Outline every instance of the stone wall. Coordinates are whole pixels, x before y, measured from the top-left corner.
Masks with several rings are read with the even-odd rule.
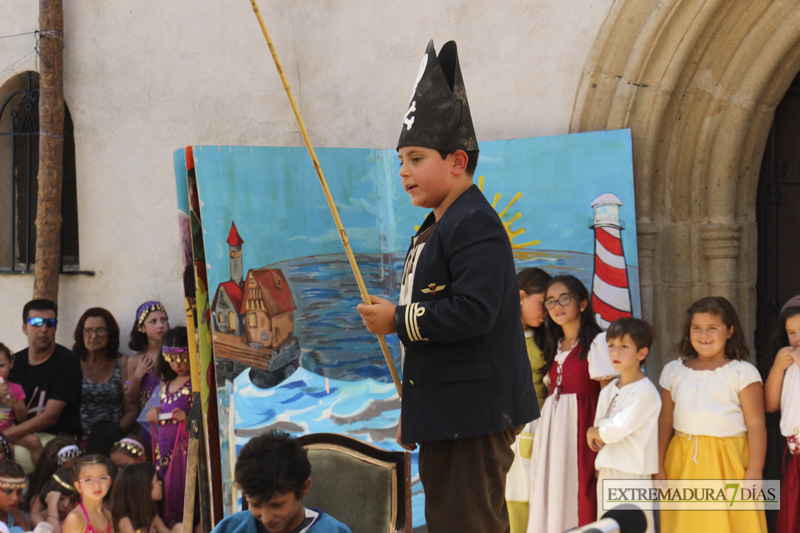
[[[603,25],[583,73],[569,130],[576,132],[629,127],[633,131],[637,216],[644,317],[654,323],[656,331],[655,355],[648,368],[657,376],[664,364],[675,357],[686,308],[696,299],[710,295],[723,295],[734,303],[751,347],[755,328],[757,256],[756,229],[756,194],[760,165],[774,111],[800,67],[800,1],[731,2],[726,0],[675,0],[651,3],[634,0],[617,0]]]

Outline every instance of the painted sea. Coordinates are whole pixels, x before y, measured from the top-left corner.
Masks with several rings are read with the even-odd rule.
[[[282,270],[292,290],[297,308],[295,316],[295,333],[301,348],[301,368],[277,386],[267,389],[258,388],[251,382],[248,371],[241,372],[230,381],[220,384],[222,431],[233,429],[237,452],[253,436],[270,429],[282,429],[294,434],[317,432],[344,433],[390,450],[401,450],[395,439],[400,403],[376,338],[365,329],[355,308],[362,300],[345,254],[301,258],[265,266]],[[514,252],[518,269],[537,266],[553,274],[573,274],[591,288],[593,256],[589,254],[528,249]],[[385,296],[396,302],[404,258],[403,254],[357,255],[360,270],[370,293]],[[418,475],[417,452],[412,454],[412,507],[414,528],[424,525],[424,498]],[[638,269],[628,266],[628,272],[633,294],[634,314],[640,317],[638,291]],[[386,339],[398,370],[400,370],[400,348],[396,336],[390,335]],[[222,461],[226,488],[230,488],[230,461]],[[234,405],[234,419],[229,419],[231,399]],[[225,506],[234,504],[229,498]],[[223,448],[223,457],[229,452]]]

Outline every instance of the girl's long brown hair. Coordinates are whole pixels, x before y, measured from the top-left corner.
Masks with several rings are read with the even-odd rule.
[[[71,500],[73,504],[77,504],[80,500],[80,495],[73,485],[78,480],[75,476],[73,468],[69,467],[60,469],[44,483],[43,487],[39,495],[39,500],[45,510],[47,507],[46,498],[48,493],[52,491],[57,491]],[[65,487],[54,478],[55,475],[62,481],[71,488]]]
[[[152,481],[156,473],[155,465],[148,463],[137,463],[126,467],[121,470],[115,481],[111,494],[111,511],[115,530],[119,531],[119,524],[124,517],[128,517],[134,530],[148,530],[158,512],[157,503],[152,500]]]
[[[50,441],[44,446],[34,470],[30,476],[30,488],[26,494],[25,500],[28,510],[34,497],[38,496],[44,485],[59,468],[57,455],[59,450],[66,446],[78,444],[74,440],[66,437],[56,437]]]
[[[518,287],[528,295],[540,293],[544,295],[548,284],[552,278],[552,276],[540,268],[533,267],[526,268],[517,273]],[[533,338],[536,345],[544,352],[547,341],[547,334],[545,321],[538,327],[530,328],[533,333]]]
[[[733,334],[727,339],[725,347],[725,357],[729,359],[744,360],[748,359],[749,352],[741,326],[736,312],[732,305],[725,297],[713,296],[700,299],[692,304],[686,311],[682,337],[679,344],[679,354],[685,358],[697,357],[697,353],[691,343],[690,330],[693,316],[698,313],[706,313],[719,317],[728,328],[733,327]]]

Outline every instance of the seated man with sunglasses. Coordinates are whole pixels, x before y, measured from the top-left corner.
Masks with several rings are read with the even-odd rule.
[[[25,391],[28,419],[7,429],[2,433],[11,442],[18,442],[24,437],[36,434],[43,445],[56,436],[66,436],[77,439],[81,432],[80,408],[82,385],[82,374],[79,360],[73,352],[55,342],[57,323],[57,305],[48,299],[35,299],[24,305],[22,330],[28,338],[28,348],[16,353],[8,381],[20,384]],[[26,472],[32,472],[34,465],[29,452],[21,446],[15,446],[16,459]]]

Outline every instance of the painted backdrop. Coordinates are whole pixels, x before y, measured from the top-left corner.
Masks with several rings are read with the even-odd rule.
[[[400,404],[375,336],[365,330],[355,309],[361,298],[316,175],[305,148],[195,146],[194,155],[201,210],[220,412],[226,514],[239,509],[240,500],[230,482],[235,455],[248,438],[275,427],[298,435],[311,432],[342,432],[388,449],[400,450],[394,439]],[[640,317],[631,138],[629,130],[612,131],[483,143],[475,180],[506,224],[519,269],[536,265],[553,274],[571,273],[589,286],[606,322],[630,313]],[[397,301],[403,261],[411,237],[428,212],[412,206],[400,183],[395,150],[319,148],[317,153],[369,291]],[[415,527],[424,524],[423,497],[414,454],[413,517]],[[399,370],[400,350],[395,335],[386,338]]]

